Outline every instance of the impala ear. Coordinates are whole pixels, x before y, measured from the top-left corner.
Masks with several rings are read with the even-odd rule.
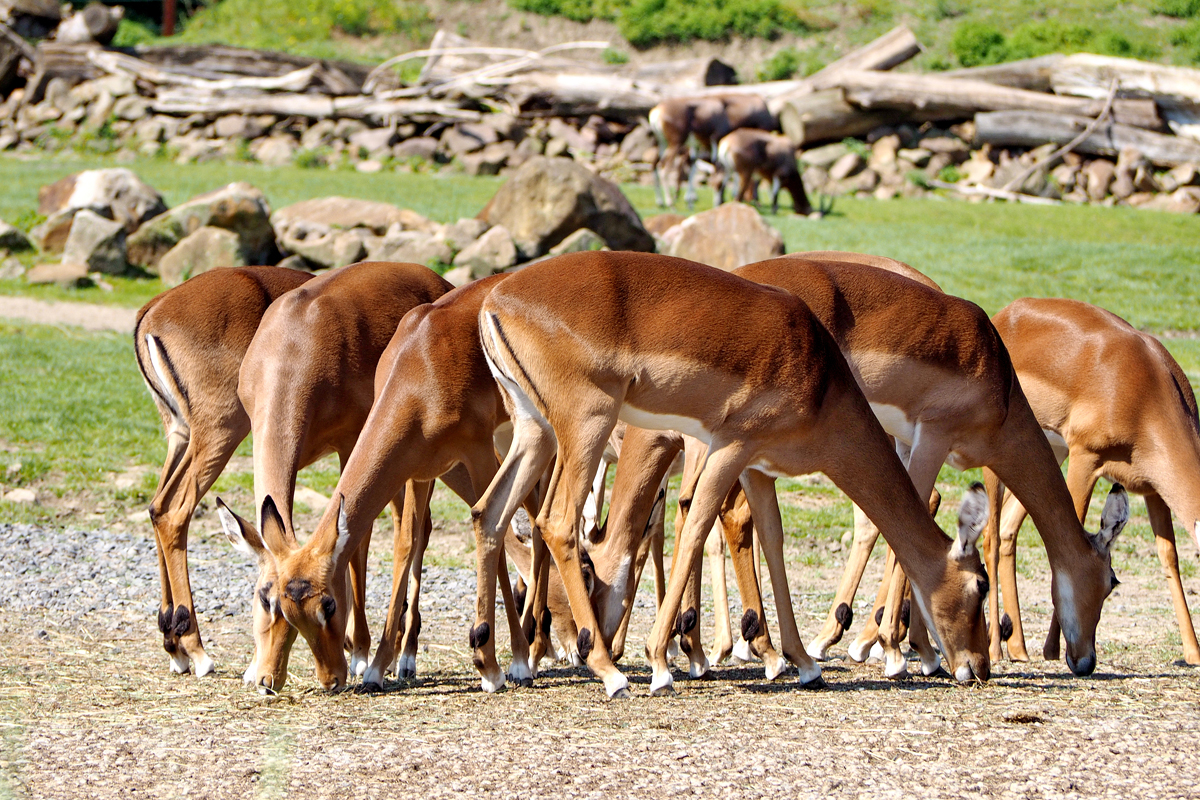
[[[1108,555],[1115,539],[1123,529],[1128,520],[1130,512],[1130,505],[1127,492],[1121,484],[1116,483],[1110,491],[1102,515],[1100,529],[1092,538],[1093,543],[1102,555]]]
[[[259,529],[261,540],[269,552],[276,558],[280,558],[287,554],[292,548],[283,519],[273,498],[269,495],[264,499],[260,514],[260,524]]]
[[[345,507],[345,499],[344,495],[339,495],[339,505],[336,528],[337,532],[337,537],[332,551],[331,558],[334,563],[338,563],[349,544],[350,540],[350,532],[348,520]]]
[[[266,554],[265,548],[257,530],[246,520],[235,513],[223,502],[221,498],[217,497],[216,502],[218,515],[225,535],[235,549],[246,555],[256,559]]]
[[[952,549],[952,555],[957,558],[974,555],[976,551],[976,544],[981,534],[988,515],[988,501],[984,486],[978,482],[974,482],[964,496],[959,510],[958,523],[958,536]]]

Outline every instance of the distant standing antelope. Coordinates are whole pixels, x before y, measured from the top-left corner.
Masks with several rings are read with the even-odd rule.
[[[727,177],[732,175],[736,176],[738,185],[734,195],[741,203],[756,200],[757,185],[754,181],[755,174],[771,182],[771,200],[772,214],[778,213],[778,198],[781,187],[787,189],[792,197],[794,211],[798,214],[809,214],[813,210],[809,202],[795,157],[794,146],[786,136],[752,128],[743,128],[732,132],[720,140],[717,150],[718,175],[716,184],[717,204],[723,203]]]
[[[684,167],[690,162],[685,200],[690,208],[696,201],[695,181],[700,157],[711,161],[714,148],[729,132],[742,128],[777,129],[777,122],[760,96],[749,94],[728,94],[687,98],[670,98],[655,106],[649,113],[649,124],[659,141],[659,158],[655,168],[657,202],[664,207],[674,205]],[[684,148],[693,139],[696,144],[690,156]],[[669,174],[672,178],[669,196],[667,180]]]

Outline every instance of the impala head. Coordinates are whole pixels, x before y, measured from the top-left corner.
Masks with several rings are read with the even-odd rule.
[[[942,581],[944,589],[927,598],[919,596],[914,585],[914,595],[931,620],[940,648],[950,665],[950,671],[960,683],[974,679],[986,680],[990,677],[989,645],[984,614],[989,582],[980,560],[976,545],[988,516],[988,500],[982,484],[974,483],[965,495],[959,510],[957,535],[947,556]]]
[[[588,587],[594,609],[603,639],[610,644],[625,616],[626,603],[636,589],[636,582],[640,575],[640,570],[648,554],[653,523],[665,503],[666,491],[659,489],[636,546],[622,537],[607,537],[607,528],[611,515],[606,518],[596,537],[600,543],[591,547],[590,551],[594,569],[594,583]]]
[[[253,633],[255,645],[254,659],[243,676],[246,683],[256,685],[262,693],[280,691],[286,682],[289,653],[297,632],[281,614],[277,603],[271,601],[271,591],[276,580],[273,557],[266,549],[258,532],[252,525],[231,510],[218,498],[217,509],[224,533],[235,549],[255,559],[258,565],[258,575],[254,589],[253,605]]]
[[[1084,676],[1091,674],[1096,666],[1095,634],[1104,602],[1118,583],[1111,566],[1111,546],[1128,520],[1130,510],[1128,496],[1123,486],[1114,484],[1105,503],[1099,532],[1089,535],[1093,553],[1076,565],[1078,574],[1073,577],[1063,571],[1055,571],[1052,582],[1052,594],[1056,613],[1066,644],[1066,658],[1068,666],[1075,675]]]

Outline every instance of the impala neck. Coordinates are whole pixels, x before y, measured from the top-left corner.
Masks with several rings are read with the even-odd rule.
[[[1095,552],[1082,525],[1076,516],[1073,501],[1054,454],[1022,392],[1015,384],[1010,396],[1008,415],[1002,428],[1003,451],[1001,458],[990,465],[1004,484],[1017,498],[1029,513],[1044,543],[1049,561],[1053,567],[1071,570],[1072,559]]]

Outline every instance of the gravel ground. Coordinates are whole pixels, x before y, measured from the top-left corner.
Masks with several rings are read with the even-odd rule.
[[[159,589],[148,523],[125,530],[55,530],[0,523],[0,797],[364,797],[422,796],[747,797],[1200,797],[1200,674],[1180,664],[1173,619],[1150,541],[1129,540],[1118,555],[1119,586],[1102,623],[1101,666],[1091,679],[1072,678],[1061,663],[999,664],[989,685],[961,687],[943,679],[882,680],[878,664],[858,665],[840,658],[825,665],[826,690],[800,691],[789,677],[767,684],[759,667],[720,667],[706,681],[679,680],[677,699],[647,698],[649,672],[639,657],[625,662],[636,696],[627,702],[606,703],[599,683],[574,668],[545,669],[534,687],[488,696],[479,691],[466,643],[475,577],[461,524],[443,522],[431,546],[422,604],[426,632],[418,679],[371,696],[353,690],[330,696],[317,690],[306,646],[297,645],[288,686],[279,697],[260,697],[239,682],[252,647],[247,628],[253,567],[230,550],[209,517],[194,526],[190,566],[206,643],[220,670],[209,679],[168,675],[153,617]],[[843,554],[830,555],[798,544],[792,558],[801,630],[812,634],[834,588]],[[1025,581],[1031,651],[1048,625],[1045,580]],[[387,547],[376,546],[368,591],[376,627],[390,581]],[[642,591],[629,651],[639,650],[653,616],[651,594]]]

